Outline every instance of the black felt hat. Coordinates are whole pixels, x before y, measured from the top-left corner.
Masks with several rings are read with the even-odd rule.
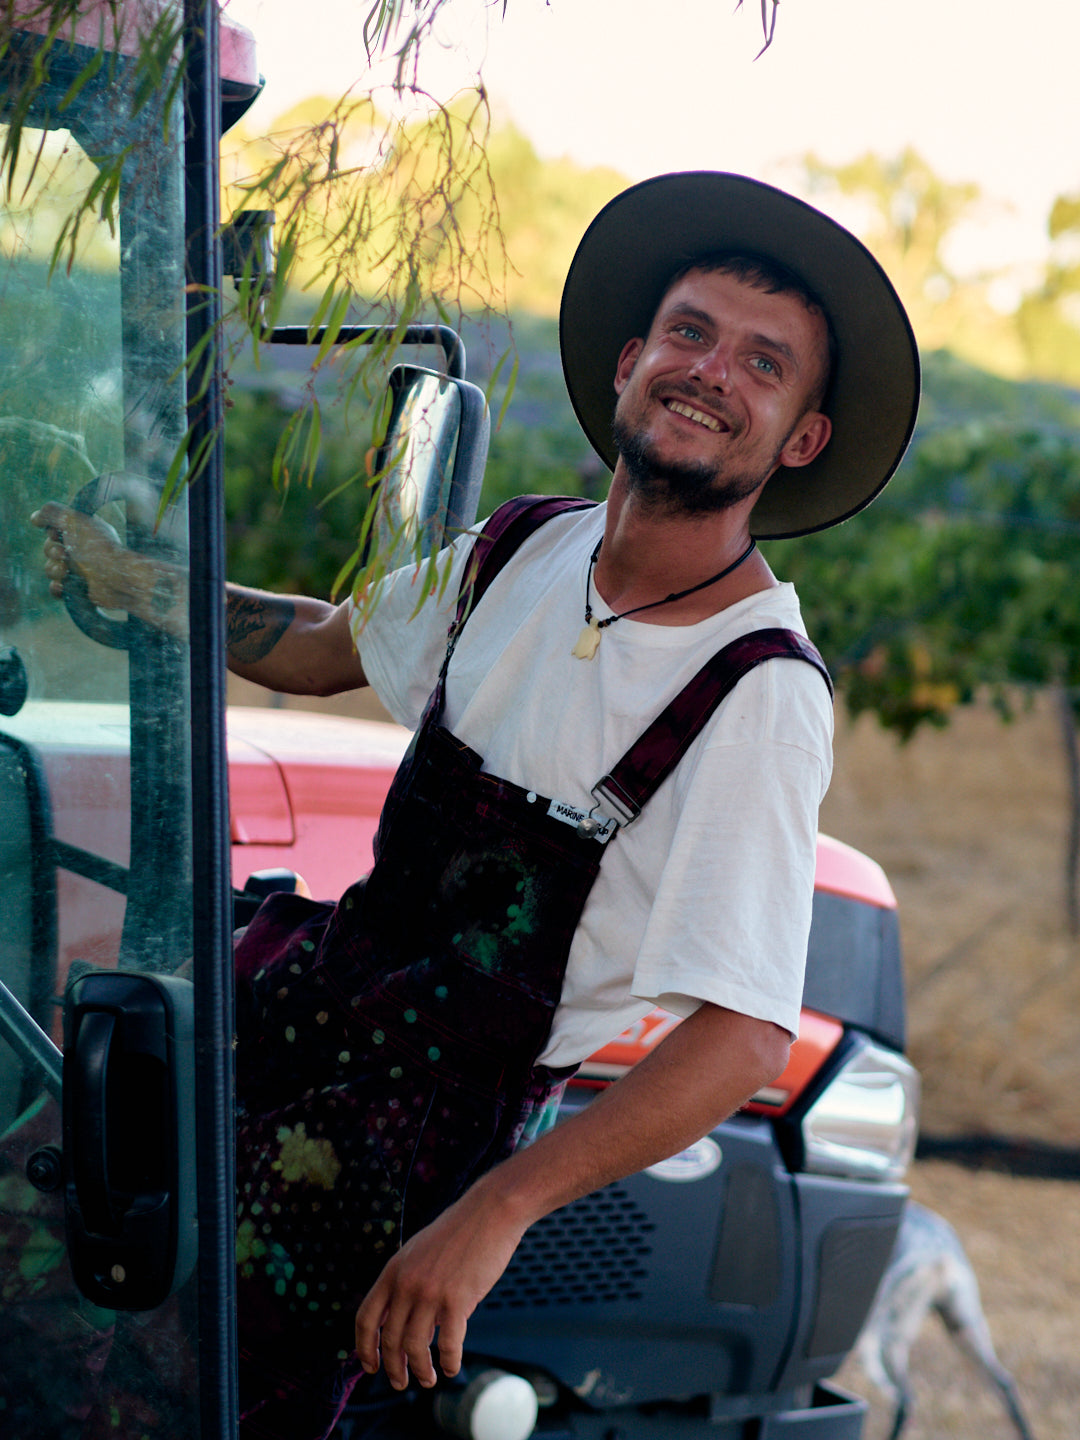
[[[838,350],[825,407],[833,422],[833,435],[821,455],[804,468],[781,468],[769,479],[751,515],[751,531],[759,540],[796,536],[832,526],[861,510],[880,492],[899,464],[915,425],[921,385],[917,344],[901,302],[880,265],[860,241],[821,212],[782,191],[743,176],[716,172],[687,172],[659,176],[631,187],[611,201],[593,221],[577,249],[563,292],[560,321],[563,368],[570,397],[585,434],[610,469],[618,457],[611,430],[616,398],[613,382],[620,353],[628,340],[647,335],[656,308],[673,274],[696,257],[722,252],[755,254],[777,260],[799,276],[827,311]]]

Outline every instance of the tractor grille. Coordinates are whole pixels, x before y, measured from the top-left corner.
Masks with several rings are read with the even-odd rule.
[[[646,1276],[652,1247],[647,1238],[656,1227],[623,1189],[610,1186],[546,1217],[527,1231],[505,1274],[483,1304],[486,1311],[624,1302],[641,1299],[640,1285]]]

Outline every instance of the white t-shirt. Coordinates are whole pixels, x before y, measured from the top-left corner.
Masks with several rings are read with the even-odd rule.
[[[555,1067],[579,1063],[657,1005],[684,1017],[705,1000],[797,1032],[813,889],[818,808],[831,774],[832,704],[822,677],[807,663],[785,659],[760,665],[741,680],[637,820],[611,838],[572,944],[562,996],[541,1062]],[[604,505],[551,519],[524,543],[484,595],[461,633],[449,671],[443,723],[482,757],[484,770],[588,812],[596,804],[590,790],[712,654],[743,633],[775,625],[804,633],[796,594],[789,584],[758,593],[692,626],[665,626],[627,618],[605,629],[595,658],[584,662],[570,654],[582,627],[589,557],[604,527]],[[449,583],[416,614],[418,573],[412,566],[388,578],[373,615],[360,633],[355,611],[353,629],[365,675],[395,720],[413,729],[435,683],[471,540],[457,542]],[[612,613],[592,590],[596,618]]]

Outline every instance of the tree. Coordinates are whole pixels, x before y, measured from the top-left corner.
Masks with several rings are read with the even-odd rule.
[[[1076,384],[1080,382],[1080,263],[1077,258],[1077,243],[1080,238],[1080,195],[1057,197],[1049,217],[1048,228],[1055,252],[1038,288],[1024,296],[1017,313],[1017,324],[1030,369],[1034,373]]]
[[[1066,868],[1069,919],[1074,931],[1080,928],[1077,877],[1080,849],[1080,758],[1075,724],[1080,711],[1080,595],[1075,584],[1075,552],[1080,530],[1080,447],[1077,397],[1047,387],[1014,385],[976,372],[944,354],[927,358],[927,390],[933,399],[907,459],[887,490],[853,525],[769,548],[778,568],[799,586],[810,628],[834,671],[846,707],[853,716],[868,710],[904,741],[923,724],[946,725],[955,707],[986,694],[1007,718],[1021,696],[1049,688],[1059,697],[1071,777],[1072,831]],[[965,396],[966,418],[957,419],[950,386]],[[1010,390],[1011,407],[998,399]],[[982,391],[977,412],[971,401]]]
[[[950,243],[961,225],[980,220],[990,207],[975,183],[945,181],[912,147],[898,155],[884,158],[869,152],[843,166],[828,166],[811,154],[802,163],[809,193],[827,204],[838,201],[851,225],[878,258],[904,302],[922,350],[946,348],[982,366],[989,361],[1004,373],[1018,374],[1023,357],[1012,318],[999,315],[988,302],[989,276],[959,278],[949,257]]]

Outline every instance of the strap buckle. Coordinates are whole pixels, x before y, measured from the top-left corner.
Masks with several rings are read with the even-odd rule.
[[[602,805],[612,812],[617,822],[623,826],[631,824],[641,814],[641,806],[608,773],[592,789],[591,793],[598,803],[596,808]]]

